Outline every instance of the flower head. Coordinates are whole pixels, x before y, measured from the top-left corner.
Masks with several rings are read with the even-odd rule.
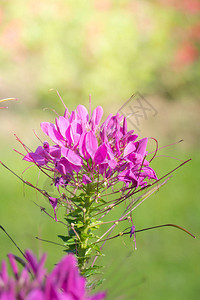
[[[127,123],[126,118],[118,114],[114,116],[110,114],[104,122],[100,126],[100,122],[103,114],[103,109],[99,106],[94,110],[90,120],[87,109],[82,105],[78,105],[77,109],[71,112],[71,114],[67,111],[64,116],[60,116],[55,120],[55,124],[47,122],[41,123],[41,129],[53,142],[52,146],[46,141],[33,152],[29,152],[23,159],[34,163],[40,167],[53,173],[53,179],[56,187],[70,185],[75,186],[90,183],[91,181],[95,182],[97,176],[107,181],[110,185],[119,181],[123,182],[126,187],[132,187],[136,188],[145,186],[149,180],[156,180],[157,177],[153,169],[149,167],[149,163],[146,159],[147,153],[146,149],[148,138],[137,140],[138,136],[133,132],[135,130],[127,131]]]
[[[134,133],[134,130],[128,131],[126,118],[118,113],[115,115],[110,114],[104,122],[100,125],[101,119],[103,114],[103,110],[100,106],[96,107],[90,117],[86,108],[82,105],[78,105],[77,109],[70,113],[66,108],[64,115],[56,118],[55,124],[47,122],[41,123],[41,129],[53,143],[46,141],[33,152],[28,152],[24,160],[35,163],[45,174],[52,178],[53,183],[58,190],[59,197],[55,198],[46,192],[40,190],[41,193],[48,198],[53,208],[56,222],[56,209],[61,205],[66,208],[65,222],[61,222],[68,227],[68,236],[60,236],[65,242],[67,249],[77,255],[80,271],[84,274],[87,263],[94,253],[99,256],[102,250],[94,243],[95,238],[99,243],[99,237],[92,232],[98,228],[99,224],[103,224],[102,219],[118,205],[132,197],[136,190],[142,189],[158,179],[154,171],[149,165],[149,161],[146,159],[148,154],[146,150],[148,138],[138,139],[138,135]],[[119,220],[123,221],[127,220],[133,209],[135,202],[132,200],[121,216]],[[114,193],[114,197],[108,200],[108,195]],[[64,194],[60,190],[61,187],[65,189]],[[135,241],[135,232],[132,233]]]
[[[60,300],[66,299],[67,300],[100,300],[105,298],[105,293],[101,293],[91,296],[87,296],[86,291],[86,280],[79,273],[76,260],[73,255],[68,255],[62,258],[60,262],[55,266],[52,272],[49,275],[44,267],[46,256],[45,254],[38,262],[36,258],[28,249],[25,254],[27,261],[27,263],[20,273],[17,266],[14,256],[11,254],[8,255],[10,263],[14,276],[9,276],[7,272],[6,262],[2,260],[2,265],[0,271],[0,299],[9,300],[13,299],[30,300],[38,299],[39,300],[47,300],[51,299]]]

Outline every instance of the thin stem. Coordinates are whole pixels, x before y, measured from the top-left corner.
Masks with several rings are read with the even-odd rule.
[[[140,232],[148,230],[153,229],[164,227],[174,227],[183,231],[195,239],[196,239],[196,236],[195,236],[190,232],[184,228],[178,225],[174,224],[166,224],[162,225],[159,225],[143,229],[134,231],[136,232]],[[127,234],[129,233],[124,233]]]
[[[51,196],[47,193],[48,192],[42,190],[38,188],[32,184],[30,182],[26,181],[18,175],[8,167],[1,161],[0,160],[0,164],[8,170],[13,174],[25,184],[35,189],[39,192],[44,196],[48,198]]]
[[[25,254],[23,252],[19,247],[8,233],[1,224],[0,227],[5,233],[16,247],[22,255],[26,258]]]
[[[33,201],[34,204],[40,208],[40,210],[50,217],[51,219],[55,220],[54,217],[49,214],[44,207],[39,206],[38,204]],[[68,225],[63,222],[59,220],[57,220],[57,223],[60,223],[68,227]]]
[[[178,225],[174,224],[165,224],[163,225],[159,225],[155,226],[142,229],[139,230],[135,230],[135,233],[137,233],[149,230],[154,229],[165,227],[174,227],[183,231],[195,239],[196,239],[196,236],[195,236],[190,232],[184,228]],[[107,238],[103,240],[99,241],[99,240],[93,243],[94,244],[107,241],[115,238],[118,237],[125,235],[130,234],[130,231],[131,227],[130,227],[128,232],[121,232],[118,234],[109,238]]]
[[[183,139],[182,139],[177,142],[167,145],[163,146],[158,148],[157,151],[167,147],[173,146],[181,142],[183,142]],[[149,155],[155,152],[157,150],[153,151],[147,154]]]
[[[168,176],[178,169],[182,166],[188,162],[192,160],[193,159],[188,159],[178,166],[171,171],[166,174],[151,184],[146,186],[146,187],[140,189],[136,191],[131,192],[129,196],[130,197],[134,194],[135,194],[148,187],[152,186],[156,184],[160,181]],[[120,201],[117,202],[117,200],[115,206],[118,205],[126,199],[127,199],[127,196],[122,198],[116,199]],[[110,208],[106,208],[99,211],[99,212],[94,215],[94,216],[98,215],[102,213],[104,213],[108,210],[110,210]]]
[[[67,248],[65,245],[52,241],[47,240],[37,237],[35,237],[36,239],[44,242],[50,243],[56,245],[58,245],[62,247]]]
[[[119,222],[124,221],[130,218],[127,218],[129,217],[126,218],[122,220],[117,220],[111,221],[101,222],[97,224],[89,226],[88,228],[92,228],[93,227],[102,225],[106,224],[115,223],[117,225]]]

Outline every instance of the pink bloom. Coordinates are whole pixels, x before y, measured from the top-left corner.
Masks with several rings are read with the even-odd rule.
[[[51,299],[60,300],[66,299],[67,300],[98,300],[105,299],[106,294],[103,292],[89,297],[86,292],[86,279],[79,274],[76,260],[73,255],[68,255],[62,258],[60,262],[55,266],[52,272],[49,275],[44,267],[46,256],[45,254],[38,262],[36,258],[28,249],[25,254],[27,261],[27,263],[20,273],[19,271],[14,256],[11,254],[8,255],[12,271],[14,276],[9,276],[7,270],[5,261],[2,261],[2,266],[0,272],[0,299],[5,300],[12,300],[16,299],[27,300],[47,300]]]
[[[138,136],[134,132],[134,130],[128,131],[126,118],[118,114],[114,116],[110,114],[104,122],[100,126],[100,122],[103,114],[103,109],[99,106],[94,110],[90,119],[87,109],[82,105],[78,105],[77,109],[73,111],[70,115],[68,111],[64,115],[57,118],[55,124],[47,122],[41,123],[41,128],[46,135],[51,139],[54,145],[50,147],[47,141],[34,152],[28,153],[23,159],[34,163],[48,171],[53,173],[54,183],[59,189],[59,185],[66,186],[67,184],[75,187],[81,184],[89,184],[96,175],[101,175],[101,180],[114,181],[122,181],[126,187],[128,186],[137,187],[146,185],[148,181],[157,180],[156,173],[150,168],[146,168],[150,165],[146,159],[147,155],[146,147],[148,140],[147,138],[137,140]]]

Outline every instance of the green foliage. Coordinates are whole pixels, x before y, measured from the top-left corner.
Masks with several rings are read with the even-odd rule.
[[[12,1],[2,1],[0,9],[1,35],[0,62],[3,69],[3,79],[9,82],[16,82],[17,90],[23,85],[24,92],[31,105],[51,106],[55,98],[48,90],[53,87],[62,91],[63,99],[71,105],[79,104],[81,99],[85,100],[90,92],[103,101],[113,103],[118,99],[125,99],[135,91],[159,92],[171,99],[179,95],[186,97],[199,95],[199,58],[183,65],[177,64],[176,58],[188,43],[199,51],[199,40],[191,40],[186,33],[198,24],[198,15],[189,15],[173,8],[160,6],[158,1],[102,1],[109,4],[107,8],[95,1],[67,1],[63,0],[53,1],[36,1],[14,0]],[[111,277],[109,290],[118,292],[117,288],[122,289],[119,293],[128,295],[128,291],[133,289],[133,280],[136,271],[142,282],[142,275],[147,273],[147,281],[150,277],[150,284],[143,285],[139,299],[155,298],[170,299],[194,299],[199,296],[198,281],[200,268],[193,268],[198,262],[198,254],[194,245],[182,242],[182,246],[173,247],[177,240],[177,235],[169,235],[167,239],[157,232],[156,236],[139,239],[141,254],[136,253],[136,259],[126,259],[124,274],[119,260],[123,258],[122,252],[123,244],[121,240],[106,249],[107,265],[111,264],[113,271],[117,265],[121,277],[116,284],[115,279]],[[21,205],[22,190],[16,180],[4,178],[4,172],[2,172],[1,200],[0,211],[1,221],[15,237],[24,249],[29,247],[39,249],[33,237],[40,233],[51,241],[58,233],[55,223],[46,225],[44,218],[35,206],[30,213],[30,200],[35,201],[35,195],[28,194],[26,198],[28,202]],[[198,168],[194,165],[184,172],[184,181],[173,186],[170,193],[162,194],[162,199],[135,214],[135,223],[142,227],[172,219],[184,225],[190,223],[194,229],[198,223],[199,213],[197,182],[191,180],[191,174]],[[82,234],[82,239],[89,239],[84,255],[87,259],[94,255],[102,256],[98,245],[93,244],[93,239],[99,237],[92,232],[97,229],[101,232],[100,223],[91,217],[88,232]],[[78,235],[83,228],[82,210],[77,207],[73,213],[64,217],[70,228],[73,224]],[[73,230],[69,229],[69,237],[63,228],[63,234],[59,235],[66,247],[64,251],[76,252],[77,236]],[[2,258],[12,247],[6,237],[1,237]],[[95,266],[83,269],[85,276],[97,274],[101,268]],[[50,266],[61,256],[61,251],[52,251]],[[83,194],[72,200],[80,207],[83,203]],[[196,203],[195,214],[188,206],[188,199]],[[17,211],[13,204],[13,200],[21,208]],[[78,213],[79,219],[74,224],[74,216]],[[84,264],[83,256],[79,255],[79,262]],[[9,219],[15,220],[15,226],[8,222]],[[43,249],[50,249],[50,246],[42,244]],[[131,289],[127,289],[124,283],[130,284]],[[12,189],[5,190],[6,186],[12,185]],[[101,197],[98,201],[105,204]],[[96,211],[94,206],[90,212]],[[200,163],[197,157],[195,163]],[[175,211],[170,208],[176,206]],[[101,280],[96,282],[96,287]]]
[[[86,268],[83,273],[83,274],[85,277],[89,277],[96,274],[100,274],[103,273],[99,270],[103,267],[102,266],[98,266],[94,265],[93,267]]]
[[[177,230],[167,229],[138,233],[136,237],[138,250],[134,251],[132,242],[127,235],[113,240],[112,243],[107,243],[103,249],[104,255],[103,262],[99,256],[97,265],[105,264],[104,275],[105,279],[99,290],[108,290],[108,300],[116,299],[120,297],[128,300],[133,298],[143,300],[147,299],[152,300],[161,298],[165,300],[172,299],[181,300],[198,299],[199,293],[199,278],[200,274],[199,253],[200,242],[198,238],[194,240]],[[36,199],[35,193],[27,188],[23,191],[23,187],[13,175],[2,169],[0,175],[0,188],[1,192],[0,211],[0,217],[1,223],[23,250],[31,248],[36,252],[48,252],[47,266],[50,271],[63,255],[63,248],[49,243],[41,242],[34,238],[38,235],[45,240],[58,241],[57,234],[66,236],[66,226],[49,220],[34,203]],[[199,154],[197,150],[191,152],[192,161],[174,174],[173,178],[164,188],[159,190],[151,199],[135,211],[133,217],[137,230],[153,225],[166,223],[170,221],[184,226],[198,236],[200,230],[199,221],[200,208],[199,203],[199,179],[198,175],[200,164]],[[0,231],[1,253],[1,259],[5,259],[8,251],[18,255],[17,250],[4,233]],[[154,161],[154,166],[160,173],[173,168],[178,163],[166,157],[161,165],[159,159]],[[8,156],[8,151],[1,150],[1,159],[5,162],[9,157],[9,161],[15,163],[14,169],[21,171],[24,167],[14,154]],[[46,207],[51,214],[52,210],[39,194],[36,202]],[[113,211],[113,219],[117,218],[121,209]],[[181,152],[181,159],[188,159],[188,153]],[[173,148],[173,156],[179,156],[180,152],[175,153]],[[100,236],[103,232],[100,228],[98,232]],[[31,181],[37,180],[37,175]],[[97,268],[98,272],[103,269]]]
[[[28,99],[33,99],[43,106],[50,106],[55,99],[48,91],[51,87],[62,91],[63,98],[72,103],[79,103],[81,99],[87,99],[90,92],[103,101],[113,102],[117,99],[126,99],[137,90],[150,93],[156,92],[169,97],[199,95],[199,89],[199,40],[196,32],[199,26],[198,13],[194,14],[165,5],[161,5],[161,1],[134,1],[130,0],[122,1],[109,0],[102,3],[97,1],[67,1],[63,0],[53,1],[15,1],[3,1],[0,11],[2,15],[1,34],[2,47],[0,53],[0,61],[4,69],[4,78],[9,77],[12,67],[12,80],[20,81],[26,83],[26,89],[31,90],[31,96],[27,95]],[[12,33],[12,42],[9,38]],[[27,78],[24,82],[23,77]]]

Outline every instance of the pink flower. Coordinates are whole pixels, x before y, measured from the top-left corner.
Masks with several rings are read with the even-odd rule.
[[[2,261],[2,266],[0,272],[0,299],[9,300],[19,299],[24,300],[47,300],[51,299],[60,300],[66,299],[67,300],[100,300],[105,298],[106,294],[103,292],[89,297],[86,292],[86,279],[79,274],[76,260],[73,255],[68,255],[62,258],[60,262],[55,266],[52,272],[48,274],[44,266],[46,255],[43,255],[41,259],[38,261],[31,251],[27,250],[25,254],[27,261],[25,266],[20,273],[19,271],[14,256],[11,254],[8,255],[12,271],[13,271],[13,276],[9,276],[5,261]]]
[[[102,178],[108,182],[113,182],[122,181],[127,186],[137,187],[146,185],[149,180],[157,180],[155,172],[149,167],[149,163],[146,159],[147,154],[146,149],[148,138],[137,140],[137,136],[133,131],[127,131],[127,123],[126,118],[118,114],[114,116],[110,114],[100,127],[100,123],[103,113],[103,109],[99,106],[94,110],[90,119],[87,109],[83,105],[79,105],[70,115],[67,109],[64,116],[56,118],[55,124],[47,122],[41,123],[41,128],[46,135],[51,139],[54,145],[50,147],[47,141],[34,152],[28,153],[24,158],[24,160],[35,163],[40,167],[53,173],[54,182],[57,187],[62,186],[70,185],[74,187],[82,183],[87,184],[99,174]]]

